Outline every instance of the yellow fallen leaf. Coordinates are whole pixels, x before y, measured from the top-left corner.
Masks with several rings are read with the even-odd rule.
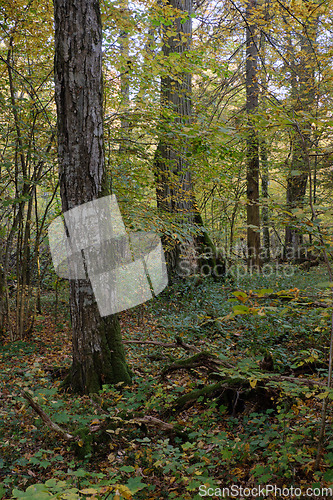
[[[97,491],[95,489],[91,488],[87,488],[80,490],[80,494],[81,493],[85,495],[96,495],[97,493]]]
[[[132,499],[132,493],[130,489],[127,486],[118,484],[116,486],[115,499],[117,498],[116,496],[117,494],[122,496],[124,499],[128,500]],[[120,498],[119,496],[118,498]]]
[[[329,392],[327,391],[324,392],[319,394],[318,397],[320,399],[325,399],[329,394]]]
[[[254,388],[255,388],[257,383],[257,379],[251,378],[250,377],[249,382],[251,387]]]

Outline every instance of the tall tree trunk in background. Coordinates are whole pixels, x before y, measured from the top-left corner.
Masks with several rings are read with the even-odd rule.
[[[268,193],[269,174],[268,159],[266,138],[262,138],[260,142],[261,158],[261,192],[263,199],[262,204],[261,215],[262,219],[263,253],[263,258],[266,262],[270,262],[270,245],[269,222],[269,210],[267,205],[268,201],[269,191]]]
[[[286,199],[287,211],[290,212],[295,209],[302,209],[304,204],[304,200],[306,193],[309,170],[309,160],[308,153],[312,145],[311,136],[311,114],[315,105],[315,74],[316,60],[314,50],[314,45],[316,41],[317,25],[318,20],[312,17],[308,19],[300,36],[300,50],[298,63],[295,62],[295,57],[291,58],[292,63],[291,74],[292,99],[294,111],[294,118],[297,123],[294,128],[292,136],[292,155],[289,172],[287,180],[287,188]],[[302,235],[299,230],[291,225],[287,225],[285,233],[285,257],[297,262],[303,260],[304,256],[304,250],[302,247]]]
[[[267,140],[263,131],[260,138],[260,152],[261,174],[261,186],[262,206],[261,210],[262,230],[262,242],[261,261],[270,262],[270,243],[269,220],[268,198],[269,194],[268,188],[269,182],[269,174],[268,151]],[[266,52],[265,35],[262,31],[260,37],[261,58],[260,58],[262,70],[261,79],[261,107],[265,112],[267,109],[265,95],[268,85],[268,80],[266,70]],[[265,4],[261,0],[261,4],[265,9],[265,22],[269,21],[269,5]]]
[[[99,4],[98,0],[54,0],[55,22],[55,87],[58,123],[58,148],[60,187],[63,212],[107,194],[103,189],[105,185],[105,170],[103,144],[102,79],[102,34]],[[81,393],[91,393],[99,390],[103,384],[122,382],[130,383],[130,375],[126,364],[119,323],[117,316],[113,316],[101,318],[94,297],[93,291],[89,280],[70,280],[70,304],[73,334],[73,362],[69,382],[71,389]]]
[[[128,151],[127,142],[129,127],[129,123],[127,118],[130,99],[130,80],[129,73],[131,69],[131,63],[129,53],[129,34],[125,30],[121,30],[119,38],[120,52],[122,64],[120,79],[121,108],[122,108],[120,126],[120,141],[119,153],[122,155]],[[123,5],[127,16],[128,16],[128,1]]]
[[[191,222],[193,211],[193,198],[190,167],[186,155],[188,145],[186,140],[176,141],[176,135],[181,127],[191,122],[192,109],[191,102],[191,83],[192,75],[187,72],[177,72],[161,78],[161,111],[163,126],[167,129],[162,131],[155,155],[155,168],[157,205],[160,210],[171,214],[185,224]],[[164,26],[163,45],[163,54],[166,59],[173,54],[182,54],[189,49],[192,33],[192,20],[190,16],[192,9],[192,0],[169,0],[168,5],[174,9],[178,9],[187,16],[185,21],[180,17],[173,20],[173,26]],[[170,278],[175,272],[179,264],[180,254],[180,243],[164,237],[164,246],[169,276]]]
[[[169,280],[177,273],[185,276],[205,267],[205,272],[218,278],[225,273],[225,263],[217,258],[216,249],[207,232],[203,227],[203,222],[194,197],[188,153],[190,144],[189,140],[183,132],[183,127],[190,125],[192,116],[191,96],[192,88],[192,75],[185,71],[175,70],[174,74],[169,74],[161,78],[161,105],[162,129],[155,155],[155,170],[157,205],[160,210],[185,227],[195,224],[201,228],[200,232],[184,248],[180,242],[166,236],[162,237],[166,258]],[[189,50],[192,36],[192,0],[169,0],[167,4],[173,9],[180,11],[185,15],[173,19],[173,26],[164,25],[163,48],[163,54],[166,59],[174,54],[182,54]],[[205,255],[201,256],[196,252],[197,247],[205,251]]]
[[[257,5],[256,0],[249,0],[247,4],[246,13],[246,108],[248,120],[247,145],[247,236],[248,258],[248,265],[249,269],[255,268],[260,269],[260,234],[259,230],[260,226],[259,195],[259,138],[253,120],[253,116],[258,109],[258,103],[259,89],[257,77],[258,61],[258,29],[254,18]]]
[[[6,300],[5,281],[5,277],[2,266],[0,264],[0,339],[5,332],[6,310]]]

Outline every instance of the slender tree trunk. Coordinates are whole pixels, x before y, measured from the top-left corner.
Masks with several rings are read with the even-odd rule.
[[[55,16],[55,86],[58,122],[58,149],[60,188],[63,212],[67,211],[77,206],[107,194],[106,190],[103,142],[102,83],[102,34],[100,13],[98,0],[54,0]],[[117,316],[101,318],[94,297],[91,285],[89,280],[70,280],[70,304],[73,334],[73,363],[70,377],[68,381],[72,390],[82,393],[91,393],[99,390],[102,384],[122,382],[130,383],[130,375],[126,363],[119,324]]]
[[[258,29],[254,20],[254,16],[257,5],[256,0],[248,0],[246,11],[247,26],[246,27],[246,106],[248,121],[247,154],[247,236],[248,258],[248,265],[249,269],[260,269],[260,232],[259,189],[259,138],[253,120],[253,116],[258,108],[258,103],[259,89],[257,77],[258,57],[258,37],[257,33]]]

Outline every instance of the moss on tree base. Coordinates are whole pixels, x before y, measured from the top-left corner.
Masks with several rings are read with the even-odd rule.
[[[127,385],[131,384],[132,379],[132,375],[125,359],[125,352],[122,342],[119,322],[117,316],[109,316],[111,317],[101,318],[98,331],[94,334],[97,340],[96,344],[100,348],[88,353],[78,361],[74,360],[70,372],[63,382],[61,387],[75,393],[86,394],[96,393],[106,384],[113,385],[121,382]]]

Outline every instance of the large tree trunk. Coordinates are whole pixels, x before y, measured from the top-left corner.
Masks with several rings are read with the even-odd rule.
[[[195,223],[203,228],[203,221],[196,205],[191,177],[191,169],[188,157],[190,141],[183,132],[183,127],[190,125],[192,118],[191,94],[192,90],[192,75],[187,71],[182,72],[177,70],[161,78],[161,113],[163,128],[155,155],[155,169],[157,204],[158,208],[163,212],[169,215],[179,224],[186,228]],[[176,273],[185,277],[192,272],[200,272],[217,277],[224,275],[224,262],[218,260],[215,248],[206,230],[202,230],[196,237],[188,237],[188,243],[184,245],[172,238],[164,236],[163,242],[170,281]],[[182,54],[189,50],[192,34],[192,0],[169,0],[168,5],[175,10],[175,17],[172,21],[173,25],[164,25],[163,48],[163,54],[166,59],[175,54]],[[178,16],[178,11],[184,13],[186,18]],[[202,257],[200,253],[210,255]]]
[[[263,261],[268,262],[270,261],[270,244],[269,221],[269,217],[268,200],[269,194],[268,190],[269,180],[269,172],[268,161],[267,146],[266,139],[264,138],[260,141],[261,151],[261,161],[262,165],[261,182],[261,189],[263,200],[261,214],[262,219],[263,241],[263,247],[261,253]]]
[[[308,138],[304,136],[300,136],[298,131],[296,130],[293,141],[293,151],[290,171],[287,180],[286,202],[287,206],[287,211],[290,212],[295,209],[302,209],[306,192],[308,175],[307,157],[303,141],[306,141],[309,146]],[[287,225],[285,232],[285,258],[292,261],[299,262],[303,260],[302,235],[298,229],[298,228],[292,225]]]
[[[103,144],[102,79],[102,31],[98,0],[54,0],[55,20],[55,87],[58,122],[58,148],[60,187],[63,212],[68,211],[79,205],[94,200],[108,193],[103,192],[105,170]],[[120,382],[130,383],[130,375],[125,360],[118,320],[116,316],[101,318],[94,297],[90,281],[86,280],[71,280],[70,285],[70,304],[73,334],[73,363],[69,382],[72,389],[82,393],[98,392],[102,384],[110,384]]]
[[[257,76],[258,56],[258,28],[254,20],[254,16],[257,5],[256,0],[249,0],[247,4],[246,13],[247,24],[246,31],[246,106],[248,121],[247,150],[247,236],[248,258],[248,265],[249,269],[260,269],[260,234],[259,230],[260,226],[259,195],[259,138],[253,122],[253,114],[258,110],[258,101],[259,89]]]
[[[268,142],[263,131],[262,130],[260,140],[260,156],[261,178],[261,184],[262,206],[261,210],[262,232],[262,238],[261,261],[264,262],[269,262],[271,257],[270,252],[269,210],[268,206],[269,190],[269,173],[268,150]],[[262,30],[260,36],[261,58],[262,73],[261,76],[261,106],[265,112],[267,110],[265,95],[266,90],[268,86],[268,78],[265,70],[266,64],[266,46],[265,35]],[[268,23],[270,14],[267,6],[265,14],[265,21]],[[259,4],[261,7],[265,6],[264,0],[260,0]]]
[[[297,209],[303,209],[307,186],[307,181],[309,173],[309,152],[312,143],[311,134],[311,113],[314,109],[315,101],[315,71],[316,61],[314,49],[316,41],[318,19],[314,17],[308,19],[300,36],[300,44],[301,50],[298,55],[299,60],[295,62],[295,57],[291,57],[291,92],[296,124],[295,125],[292,137],[292,156],[287,181],[286,203],[288,212]],[[301,233],[296,226],[291,224],[286,227],[285,236],[285,258],[298,262],[304,260],[304,250],[302,246],[303,241]],[[290,50],[292,51],[292,45],[290,42]]]
[[[120,134],[120,145],[119,150],[121,161],[123,154],[126,162],[125,156],[128,151],[128,146],[129,126],[128,115],[130,103],[130,78],[131,62],[129,52],[129,44],[130,40],[129,35],[125,30],[121,30],[119,38],[119,46],[121,58],[121,66],[120,83],[121,105]],[[124,8],[127,18],[128,14],[128,4],[127,0],[124,4]]]
[[[192,114],[191,99],[191,74],[187,72],[177,72],[161,78],[161,112],[168,134],[162,133],[155,155],[155,167],[157,202],[158,208],[162,211],[172,213],[180,223],[187,224],[193,220],[193,200],[190,167],[186,155],[188,148],[187,140],[177,137],[180,127],[190,123]],[[189,49],[192,31],[192,21],[190,16],[192,9],[192,0],[169,0],[168,4],[174,9],[178,9],[189,15],[185,21],[179,17],[173,20],[173,26],[164,26],[163,53],[166,58],[175,53],[182,54]],[[180,243],[164,238],[164,245],[168,269],[169,277],[175,272],[179,264],[180,254]]]

